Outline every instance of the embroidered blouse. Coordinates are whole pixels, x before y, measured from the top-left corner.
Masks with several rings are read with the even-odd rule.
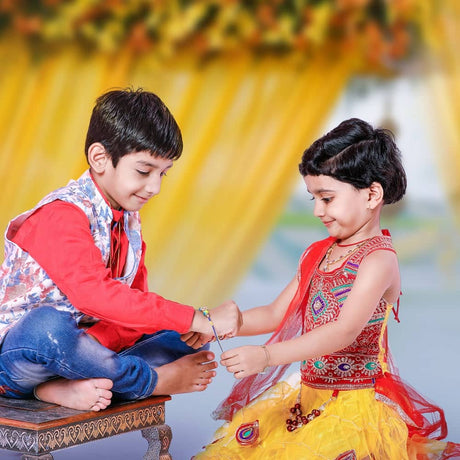
[[[373,387],[376,378],[381,377],[383,373],[379,357],[382,332],[386,326],[387,310],[392,306],[382,298],[379,302],[370,320],[352,344],[342,350],[329,355],[307,360],[301,363],[302,382],[316,388],[352,389]],[[379,236],[371,239],[353,254],[338,268],[330,272],[324,272],[316,268],[312,277],[309,298],[306,306],[303,325],[303,333],[335,320],[338,316],[356,277],[360,263],[365,256],[376,250],[389,250],[394,252],[390,236]]]

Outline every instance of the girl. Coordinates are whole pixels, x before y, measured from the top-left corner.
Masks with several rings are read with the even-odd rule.
[[[245,311],[239,335],[255,335],[275,331],[266,345],[237,347],[222,354],[221,362],[239,381],[214,413],[215,417],[229,421],[215,433],[215,440],[195,459],[387,459],[391,460],[449,458],[460,455],[460,445],[437,441],[448,434],[443,412],[426,401],[412,389],[401,382],[391,364],[386,342],[386,325],[391,310],[396,316],[401,283],[397,257],[388,232],[380,229],[380,215],[384,205],[399,201],[405,193],[406,179],[399,151],[389,131],[373,128],[362,120],[350,118],[314,143],[304,153],[299,168],[314,202],[314,213],[328,229],[329,238],[312,244],[302,255],[296,276],[272,303]],[[288,365],[300,360],[300,376],[278,382]]]

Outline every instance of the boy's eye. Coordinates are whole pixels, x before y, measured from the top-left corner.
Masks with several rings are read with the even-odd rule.
[[[149,174],[149,173],[148,171],[136,170],[139,174],[145,176]]]

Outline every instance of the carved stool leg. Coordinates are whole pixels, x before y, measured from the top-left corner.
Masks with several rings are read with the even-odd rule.
[[[168,452],[172,437],[172,433],[170,427],[166,425],[157,426],[148,428],[141,430],[142,436],[148,441],[148,449],[142,460],[171,460],[172,458]]]
[[[147,440],[148,444],[148,448],[142,460],[158,460],[160,455],[161,447],[161,443],[159,437],[158,429],[155,427],[151,427],[153,428],[148,428],[141,430],[142,436]]]
[[[51,453],[38,454],[34,454],[28,453],[22,455],[21,460],[53,460],[53,457]]]

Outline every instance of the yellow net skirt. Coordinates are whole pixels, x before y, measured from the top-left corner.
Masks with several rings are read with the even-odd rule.
[[[383,402],[376,400],[374,389],[362,389],[339,392],[336,398],[326,404],[322,413],[307,424],[300,427],[289,433],[286,428],[286,420],[291,417],[290,409],[296,402],[301,386],[301,404],[303,414],[307,414],[321,406],[331,398],[333,390],[318,390],[300,384],[300,375],[294,374],[287,379],[277,384],[262,395],[251,404],[237,412],[231,422],[226,423],[216,431],[213,443],[206,446],[205,451],[195,456],[195,460],[214,459],[225,460],[242,459],[310,460],[359,459],[398,460],[421,458],[439,458],[447,444],[440,442],[431,442],[429,447],[432,451],[431,455],[422,455],[417,446],[408,446],[408,430],[406,424],[394,409]],[[241,446],[235,438],[235,434],[240,425],[253,422],[259,420],[259,437],[255,444],[248,446]],[[422,449],[426,450],[428,444],[422,444]]]

